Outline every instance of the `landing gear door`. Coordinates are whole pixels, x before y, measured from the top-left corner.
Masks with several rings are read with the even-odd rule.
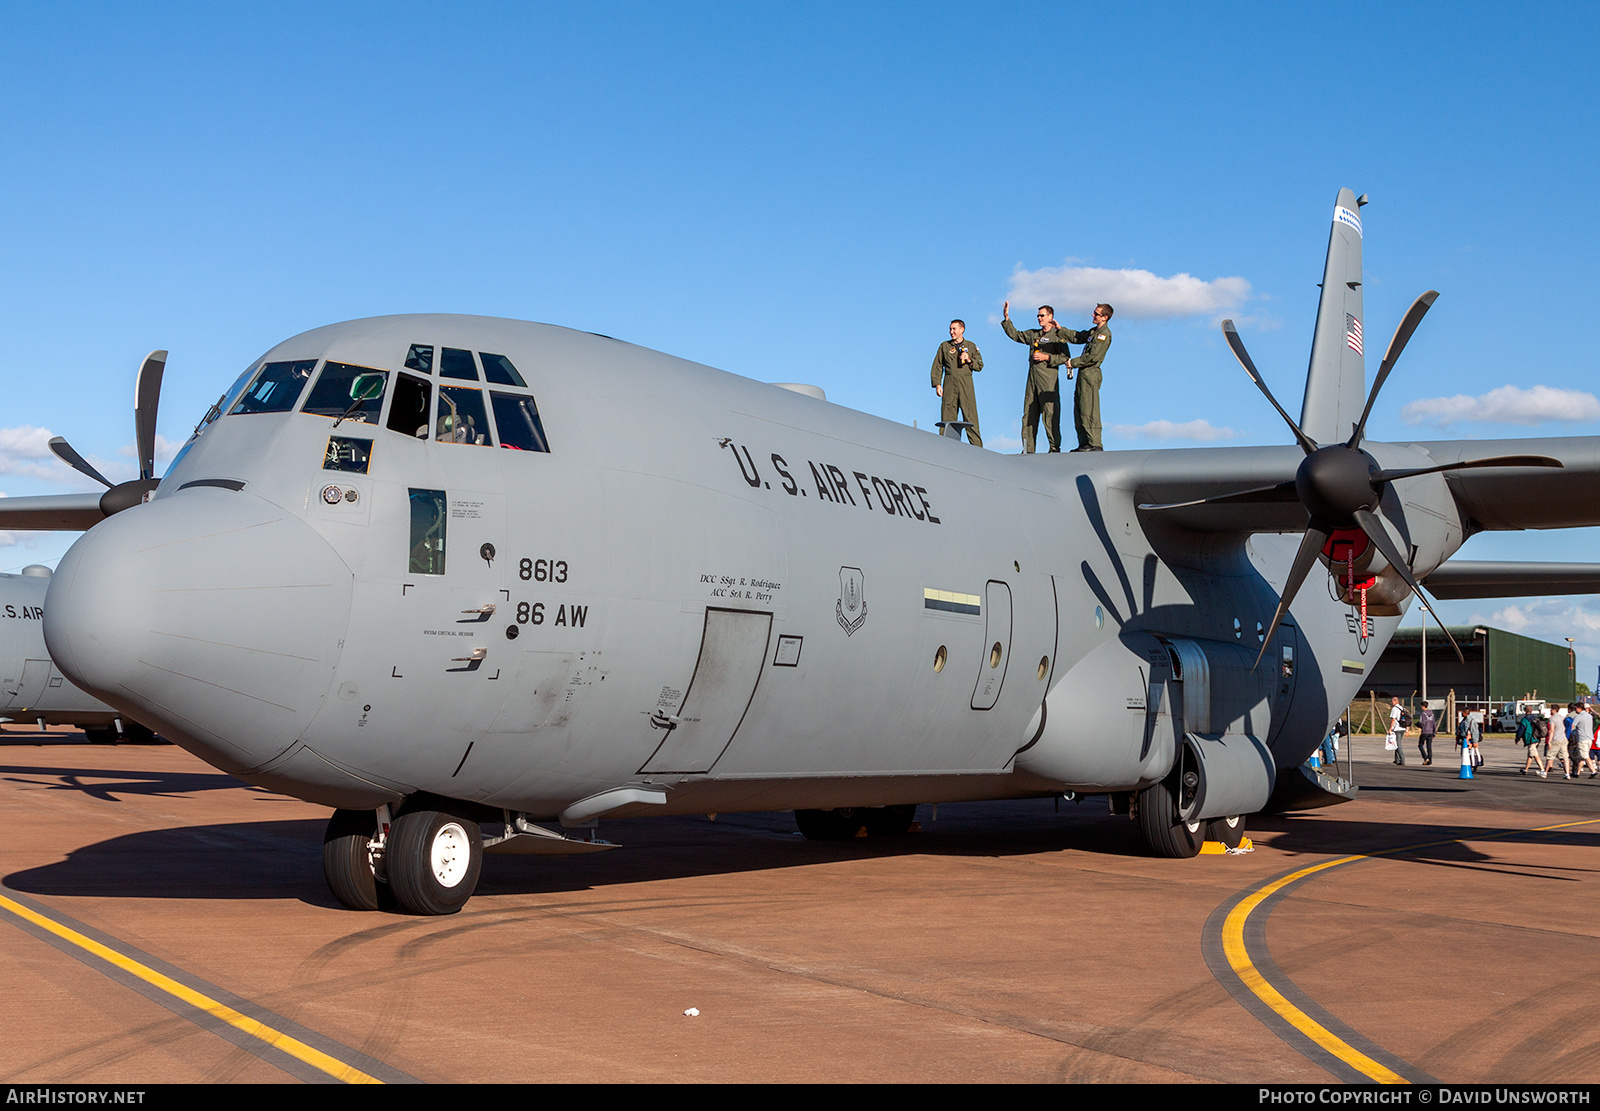
[[[972,710],[989,710],[996,704],[1008,667],[1011,648],[1012,624],[1012,599],[1008,584],[995,580],[987,582],[985,599],[986,629],[978,676],[970,705]]]
[[[766,659],[772,620],[771,612],[742,611],[707,607],[700,655],[682,704],[674,718],[660,723],[667,735],[639,772],[690,774],[708,772],[732,740],[752,700]]]

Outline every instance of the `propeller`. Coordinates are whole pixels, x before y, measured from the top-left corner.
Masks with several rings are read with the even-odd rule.
[[[1319,554],[1326,551],[1335,530],[1360,530],[1383,555],[1443,629],[1444,623],[1427,599],[1405,559],[1376,512],[1388,483],[1417,476],[1471,468],[1498,467],[1562,467],[1561,461],[1544,456],[1520,455],[1469,460],[1429,467],[1386,470],[1362,446],[1365,428],[1378,394],[1418,326],[1439,295],[1430,289],[1414,301],[1398,326],[1381,363],[1361,415],[1348,441],[1321,446],[1308,436],[1276,400],[1251,359],[1231,319],[1221,322],[1226,342],[1251,379],[1288,426],[1305,455],[1292,482],[1254,488],[1180,503],[1139,505],[1139,509],[1155,511],[1205,504],[1284,500],[1292,494],[1308,512],[1309,523],[1284,584],[1279,603],[1253,666],[1257,666]],[[1451,645],[1465,661],[1452,636]]]
[[[109,515],[137,504],[159,484],[154,473],[156,426],[160,392],[168,351],[158,350],[149,353],[142,362],[136,378],[134,411],[136,444],[140,470],[138,479],[115,485],[95,468],[61,436],[52,437],[47,444],[52,453],[69,466],[109,488],[101,500],[101,508]]]

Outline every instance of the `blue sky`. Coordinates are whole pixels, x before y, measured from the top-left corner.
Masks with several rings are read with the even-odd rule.
[[[239,370],[273,342],[323,323],[380,313],[459,310],[593,329],[761,379],[817,382],[836,401],[904,422],[938,419],[927,366],[951,316],[963,316],[989,362],[977,390],[987,440],[1014,444],[1025,360],[993,323],[1007,294],[1094,269],[1196,278],[1192,312],[1119,310],[1102,400],[1110,448],[1156,443],[1141,427],[1160,421],[1227,443],[1285,442],[1287,434],[1226,351],[1215,320],[1233,315],[1268,380],[1292,408],[1300,396],[1332,199],[1341,184],[1372,196],[1364,212],[1368,346],[1378,353],[1413,296],[1431,286],[1442,294],[1379,402],[1370,430],[1378,438],[1600,434],[1587,310],[1595,302],[1599,10],[1591,5],[1095,5],[473,5],[1,5],[0,324],[9,354],[0,424],[0,490],[15,495],[80,487],[40,452],[47,428],[109,468],[130,471],[132,372],[147,349],[171,349],[160,432],[176,444]],[[1449,620],[1487,620],[1553,639],[1579,637],[1581,676],[1600,664],[1600,607],[1589,599],[1442,605]],[[1600,559],[1600,529],[1477,537],[1466,558]],[[71,537],[9,535],[0,569],[56,560]],[[1474,400],[1510,385],[1489,410],[1524,413],[1526,426],[1462,419],[1445,431],[1418,411],[1480,412]]]

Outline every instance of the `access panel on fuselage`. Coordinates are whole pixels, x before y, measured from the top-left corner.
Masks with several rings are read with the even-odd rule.
[[[986,629],[983,652],[980,659],[979,670],[970,705],[973,710],[991,710],[999,697],[1009,663],[1012,633],[1012,600],[1009,586],[1002,581],[989,580],[986,585],[985,601]]]

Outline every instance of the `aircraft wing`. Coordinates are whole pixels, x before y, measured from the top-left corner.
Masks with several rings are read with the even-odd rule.
[[[1277,446],[1177,449],[1117,453],[1117,462],[1107,469],[1108,485],[1134,490],[1136,504],[1175,506],[1161,511],[1161,520],[1183,528],[1205,532],[1295,532],[1305,530],[1309,518],[1294,492],[1293,481],[1303,454],[1296,445]],[[1202,505],[1182,504],[1236,492],[1249,491],[1224,500]]]
[[[1600,563],[1574,563],[1495,561],[1451,561],[1438,568],[1423,580],[1424,586],[1436,597],[1444,599],[1502,598],[1570,594],[1600,593]]]
[[[1445,479],[1471,531],[1541,529],[1600,525],[1600,503],[1595,494],[1600,481],[1600,436],[1435,442],[1417,444],[1440,464],[1499,455],[1525,454],[1555,457],[1563,463],[1563,469],[1497,468],[1448,472]]]
[[[0,499],[0,529],[67,531],[87,530],[108,516],[101,506],[102,493],[91,493],[5,497]]]

